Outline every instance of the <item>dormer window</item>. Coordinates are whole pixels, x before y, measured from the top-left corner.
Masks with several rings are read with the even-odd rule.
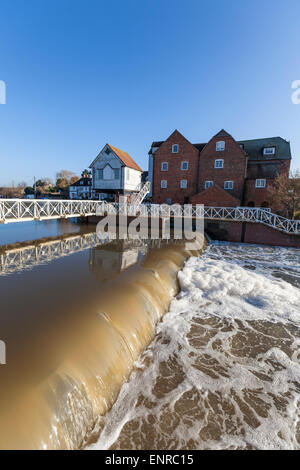
[[[243,144],[239,144],[239,146],[243,151],[244,149],[244,144],[242,143]]]
[[[178,144],[174,144],[173,146],[172,144],[172,153],[178,153],[179,149],[179,145]]]
[[[216,159],[215,162],[215,166],[213,166],[217,169],[221,169],[224,168],[224,160],[222,159]]]
[[[108,156],[111,152],[111,151],[109,147],[108,146],[105,150],[105,152]]]
[[[216,142],[216,151],[224,151],[225,149],[225,141],[220,141]]]
[[[274,155],[275,153],[275,147],[265,147],[263,150],[263,154],[266,155]]]

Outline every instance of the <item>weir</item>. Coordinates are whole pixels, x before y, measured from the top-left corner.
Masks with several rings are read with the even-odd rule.
[[[134,362],[151,341],[155,333],[156,325],[168,309],[171,300],[178,292],[177,274],[188,257],[200,254],[204,248],[204,238],[199,236],[199,248],[193,251],[187,250],[184,241],[176,243],[161,241],[159,248],[150,242],[140,262],[123,271],[116,278],[113,274],[109,282],[100,282],[93,295],[85,294],[84,282],[82,278],[82,296],[78,290],[72,294],[72,287],[77,274],[71,266],[61,273],[57,270],[52,282],[48,275],[53,265],[41,267],[46,270],[48,298],[32,300],[32,309],[25,312],[22,307],[26,302],[26,285],[30,283],[35,272],[30,273],[26,284],[22,283],[24,293],[22,298],[14,298],[15,308],[11,307],[11,300],[2,293],[2,312],[5,318],[3,330],[6,334],[7,344],[12,344],[12,333],[15,344],[8,357],[8,364],[1,369],[0,412],[1,425],[0,440],[2,449],[73,449],[82,447],[92,431],[117,398],[120,388],[131,372]],[[92,270],[96,272],[98,261],[104,263],[106,250],[115,250],[117,254],[124,249],[123,244],[127,243],[125,250],[130,251],[130,241],[116,241],[114,248],[108,243],[100,247],[91,247],[89,263]],[[23,310],[18,319],[19,335],[11,331],[18,305]],[[43,282],[43,271],[40,271],[39,278],[35,278],[35,287],[39,292]],[[9,304],[11,314],[6,318],[4,314]],[[103,250],[101,257],[97,257],[97,249]],[[137,253],[142,254],[142,243]],[[52,303],[52,298],[55,294],[57,299]],[[30,330],[27,325],[35,325]],[[79,251],[75,256],[81,256]]]

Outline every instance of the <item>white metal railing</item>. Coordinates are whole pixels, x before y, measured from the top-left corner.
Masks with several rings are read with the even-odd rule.
[[[97,201],[61,200],[44,200],[2,199],[0,202],[0,222],[4,223],[26,221],[51,219],[60,218],[68,218],[73,217],[86,216],[95,214],[96,210]]]
[[[221,220],[260,223],[268,226],[286,233],[300,235],[300,221],[285,218],[273,213],[268,209],[261,208],[233,207],[204,207],[201,205],[191,206],[193,205],[179,205],[137,204],[109,203],[102,201],[52,200],[33,200],[11,199],[0,199],[0,222],[4,223],[61,218],[65,218],[96,215],[115,214],[134,216],[140,215],[146,217],[151,216],[163,218],[174,217],[184,217],[202,218],[212,220]]]
[[[116,235],[108,232],[104,232],[100,234],[95,231],[90,233],[82,234],[78,235],[74,234],[64,238],[58,238],[40,242],[36,240],[30,243],[17,248],[7,246],[0,251],[0,276],[32,268],[32,267],[50,262],[55,259],[71,255],[78,252],[108,244],[121,243],[124,251],[134,248],[145,254],[148,246],[150,246],[158,248],[166,244],[180,242],[180,240],[162,239],[144,239],[140,238],[124,240],[112,238]]]
[[[145,184],[140,183],[137,188],[137,192],[138,191],[136,194],[132,194],[130,202],[132,203],[130,204],[141,204],[145,198],[148,193],[150,192],[151,184],[148,180]]]

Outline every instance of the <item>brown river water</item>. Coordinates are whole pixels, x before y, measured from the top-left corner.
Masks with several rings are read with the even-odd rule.
[[[300,449],[299,393],[300,389],[300,255],[299,250],[222,244],[210,245],[205,252],[187,250],[183,241],[117,241],[95,244],[92,239],[95,226],[63,221],[0,226],[0,300],[0,338],[6,344],[6,364],[0,365],[0,448],[55,449]]]

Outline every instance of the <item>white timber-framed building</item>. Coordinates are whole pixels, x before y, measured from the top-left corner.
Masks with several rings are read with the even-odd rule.
[[[72,199],[76,200],[83,199],[83,200],[88,199],[93,199],[94,195],[92,189],[92,178],[90,177],[81,177],[80,179],[69,186],[69,198]]]
[[[143,171],[127,152],[124,151],[110,145],[111,144],[106,144],[91,164],[90,167],[92,171],[92,179],[93,183],[92,188],[95,199],[115,201],[119,195],[130,196],[140,191],[142,184],[142,173]]]

